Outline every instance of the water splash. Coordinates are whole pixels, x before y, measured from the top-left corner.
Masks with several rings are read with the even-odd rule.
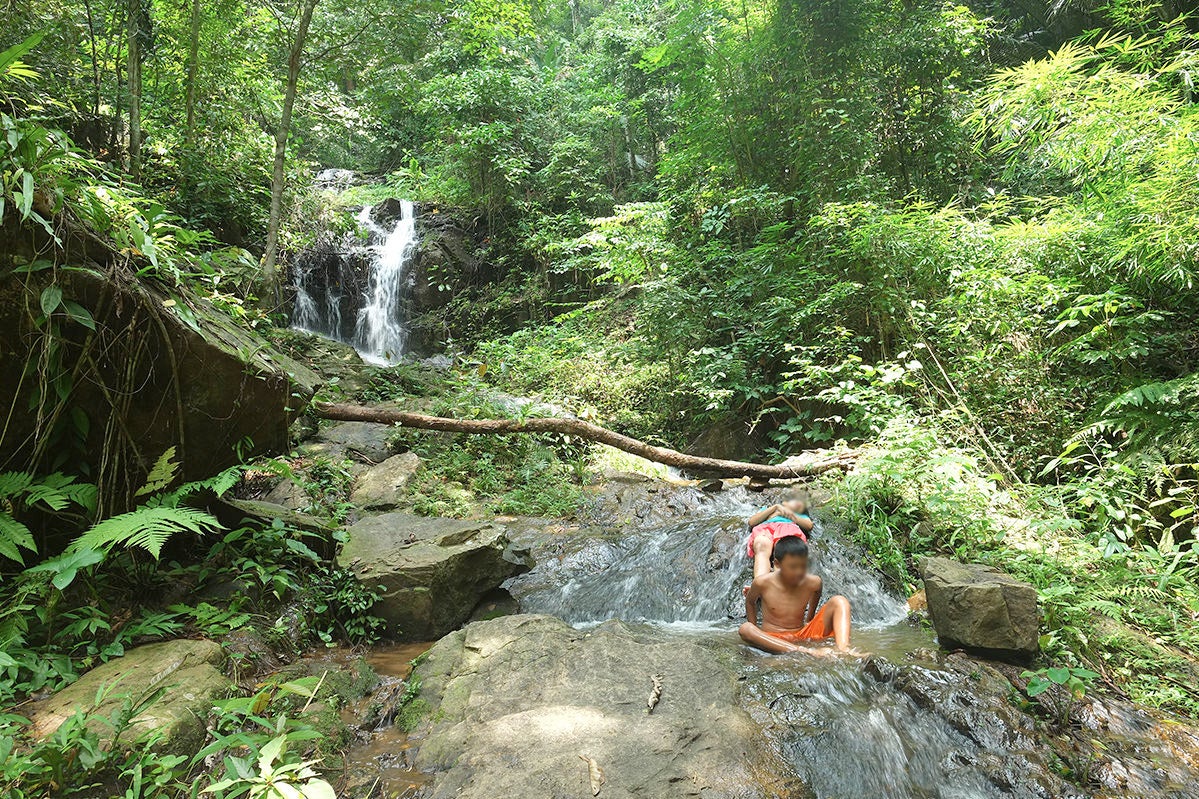
[[[742,645],[735,630],[745,613],[741,588],[751,579],[744,520],[761,501],[735,491],[674,524],[620,530],[591,527],[558,534],[535,555],[538,566],[508,583],[524,612],[547,613],[584,627],[613,618],[648,623],[667,635],[691,641],[718,652],[738,673],[747,705],[773,747],[805,785],[812,799],[1009,799],[1047,795],[1023,785],[1006,786],[992,773],[1010,757],[1005,747],[984,748],[891,683],[869,673],[863,660],[769,655]],[[853,608],[854,644],[885,662],[902,663],[912,651],[933,646],[932,634],[906,622],[906,603],[887,589],[878,573],[864,566],[862,553],[844,537],[837,524],[818,520],[812,539],[812,570],[824,579],[824,595],[844,594]],[[961,680],[958,676],[911,666],[912,672],[932,681]]]

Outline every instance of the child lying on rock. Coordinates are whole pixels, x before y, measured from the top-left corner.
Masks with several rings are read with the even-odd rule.
[[[762,509],[749,517],[748,522],[751,531],[747,546],[748,555],[754,562],[753,574],[755,578],[769,572],[771,568],[771,553],[776,542],[783,537],[794,536],[806,543],[814,525],[807,512],[806,503],[801,499],[793,497],[781,503]]]
[[[808,571],[808,550],[806,542],[798,536],[784,536],[774,544],[772,558],[775,569],[756,576],[746,595],[746,621],[738,631],[745,642],[772,653],[800,651],[816,655],[828,654],[830,650],[802,645],[834,638],[836,651],[859,654],[850,648],[851,622],[849,601],[840,595],[830,598],[821,608],[822,580]],[[759,600],[762,607],[762,625],[757,624]]]

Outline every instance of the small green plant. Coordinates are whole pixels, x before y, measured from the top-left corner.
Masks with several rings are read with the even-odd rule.
[[[319,777],[313,767],[320,759],[296,760],[287,758],[287,735],[278,735],[258,750],[256,761],[239,757],[228,757],[225,762],[236,771],[236,775],[219,781],[203,789],[202,793],[215,795],[221,799],[236,799],[243,796],[254,799],[336,799],[336,793],[329,783]]]
[[[1079,667],[1048,667],[1033,671],[1024,671],[1020,677],[1029,681],[1025,691],[1030,698],[1035,698],[1055,685],[1061,686],[1076,699],[1080,699],[1086,694],[1089,687],[1100,675],[1093,671]]]

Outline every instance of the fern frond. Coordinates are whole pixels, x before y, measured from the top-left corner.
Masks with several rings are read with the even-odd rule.
[[[31,505],[36,502],[40,502],[54,511],[60,511],[74,501],[79,489],[87,484],[75,485],[73,476],[68,476],[61,473],[55,473],[40,478],[25,489],[26,503]]]
[[[1109,597],[1137,598],[1151,600],[1166,603],[1173,601],[1171,596],[1165,592],[1153,586],[1144,585],[1126,584],[1104,590],[1103,595]]]
[[[0,511],[0,555],[23,565],[24,561],[19,549],[23,548],[32,552],[36,552],[36,545],[29,529],[6,512]]]
[[[219,522],[209,514],[190,508],[142,506],[133,511],[104,520],[83,534],[72,544],[72,548],[88,548],[107,551],[116,545],[141,548],[158,558],[165,543],[176,533],[189,532],[199,535],[221,529]]]
[[[148,499],[145,503],[147,507],[177,507],[185,500],[200,492],[209,491],[218,497],[222,496],[238,483],[242,476],[242,469],[239,465],[225,470],[212,477],[202,480],[186,483],[173,490]]]
[[[33,480],[32,476],[26,472],[18,472],[12,471],[10,472],[0,473],[0,499],[10,498],[22,493],[32,484]]]
[[[1082,603],[1082,607],[1091,610],[1093,610],[1111,619],[1118,621],[1122,620],[1124,614],[1124,610],[1120,604],[1109,599],[1096,598]]]
[[[180,464],[173,460],[177,449],[172,446],[163,452],[150,471],[143,486],[136,491],[135,496],[139,497],[162,491],[175,479]]]

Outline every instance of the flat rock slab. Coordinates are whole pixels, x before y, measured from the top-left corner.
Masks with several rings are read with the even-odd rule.
[[[509,578],[529,569],[523,557],[512,551],[505,528],[486,522],[419,516],[396,512],[366,518],[347,529],[349,539],[338,556],[339,565],[352,570],[367,587],[380,587],[382,596],[372,612],[388,621],[391,634],[403,640],[432,640],[450,632],[466,621],[481,598]]]
[[[1013,662],[1027,662],[1039,652],[1039,620],[1036,589],[1031,585],[1016,579],[992,567],[980,564],[965,564],[945,558],[925,558],[920,562],[929,613],[941,644],[947,648],[961,648],[980,655]]]
[[[394,454],[388,440],[393,428],[389,425],[355,421],[344,421],[321,427],[314,440],[300,447],[300,451],[307,454],[322,454],[331,457],[341,457],[345,456],[372,464],[379,464]]]
[[[35,706],[31,717],[34,733],[41,738],[50,735],[78,711],[108,719],[129,696],[136,702],[159,688],[165,689],[164,695],[133,719],[130,730],[123,734],[122,741],[130,741],[149,733],[159,736],[155,747],[164,753],[190,755],[199,750],[206,735],[205,719],[214,701],[230,694],[234,684],[219,671],[226,658],[219,644],[211,641],[181,639],[136,647],[120,657],[91,670],[74,683]],[[112,733],[107,726],[97,723],[97,730],[101,736]],[[107,691],[97,707],[96,696],[103,690]]]
[[[364,510],[388,510],[396,508],[405,500],[405,489],[422,464],[421,458],[413,452],[406,452],[388,458],[364,473],[359,477],[351,494],[351,503]]]
[[[590,631],[580,631],[551,616],[516,615],[472,624],[438,642],[413,672],[430,713],[416,759],[418,767],[436,773],[431,799],[462,799],[591,797],[588,758],[594,759],[604,773],[600,794],[604,799],[698,797],[761,797],[774,794],[763,787],[761,776],[779,771],[762,760],[768,748],[739,702],[734,676],[705,648],[650,632],[642,634],[620,622],[609,622]],[[651,715],[646,711],[654,674],[662,681],[661,699]]]

